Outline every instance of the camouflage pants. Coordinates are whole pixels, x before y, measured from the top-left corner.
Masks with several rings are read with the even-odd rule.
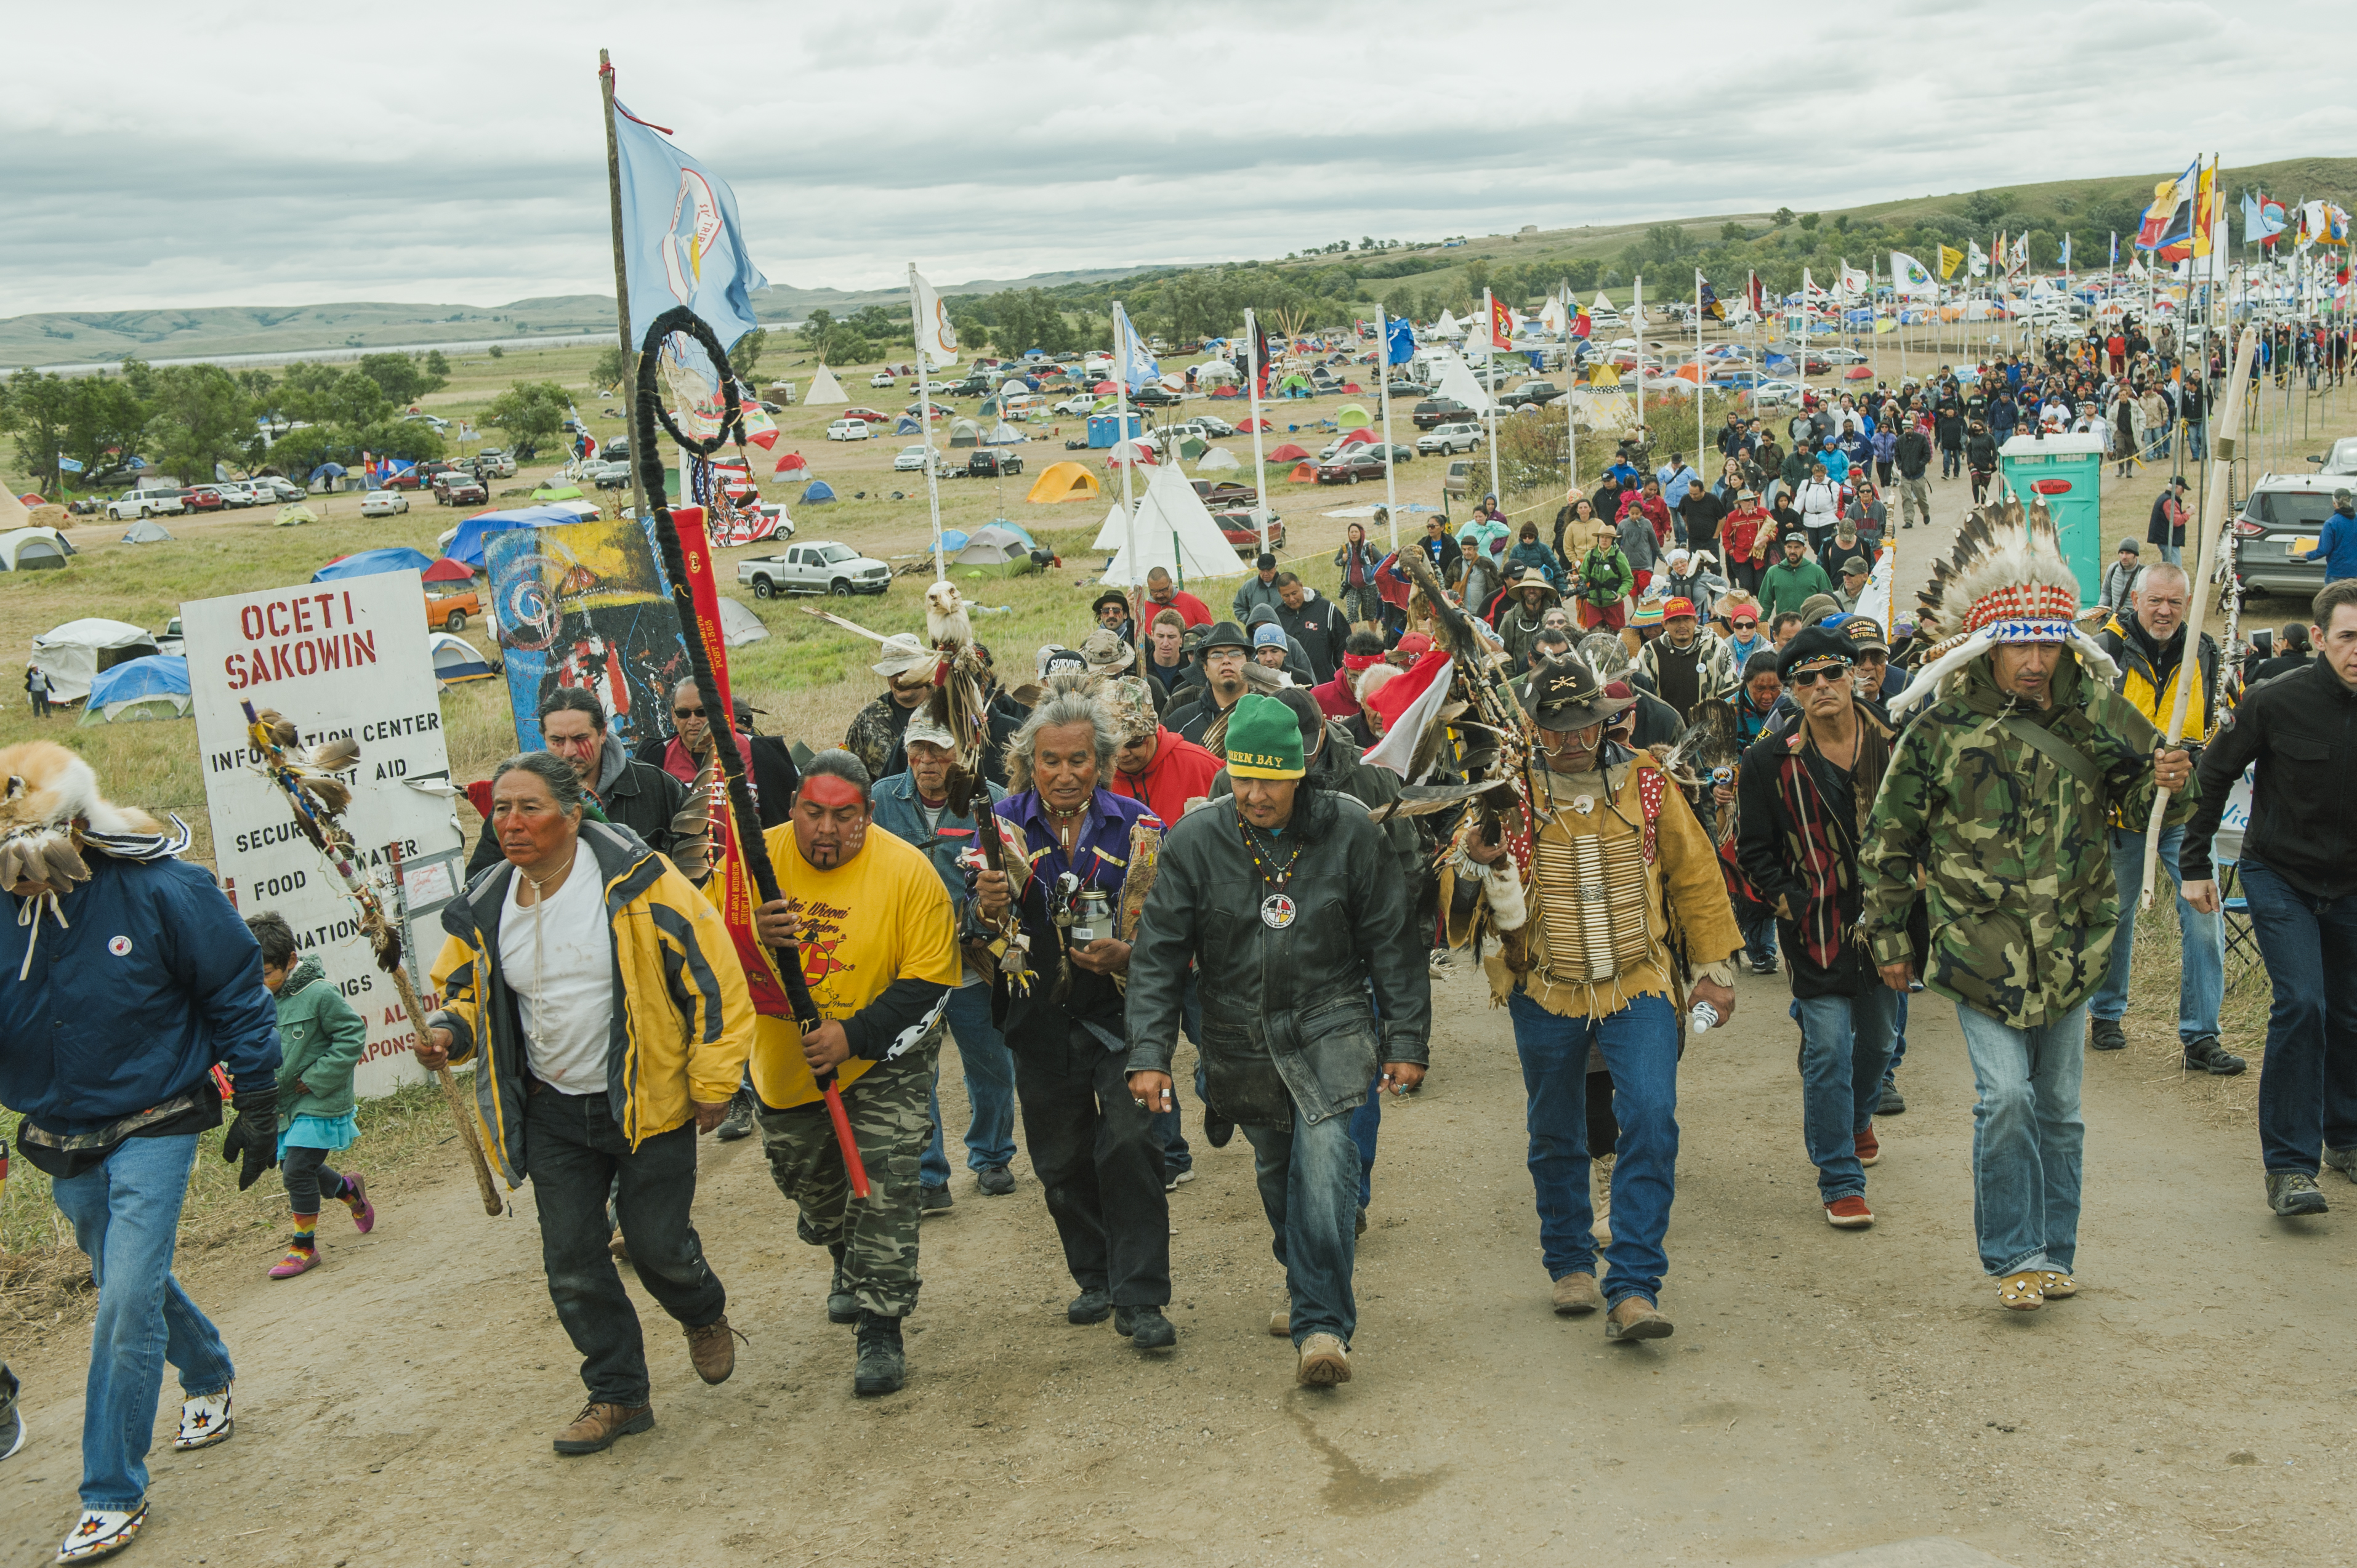
[[[762,1106],[757,1113],[766,1155],[779,1189],[799,1206],[798,1235],[810,1244],[841,1251],[843,1279],[863,1309],[884,1316],[905,1317],[915,1306],[921,1283],[918,1269],[920,1198],[920,1162],[931,1136],[930,1094],[937,1047],[912,1050],[895,1061],[875,1067],[841,1094],[875,1197],[873,1202],[854,1201],[833,1125],[823,1101],[779,1112]]]

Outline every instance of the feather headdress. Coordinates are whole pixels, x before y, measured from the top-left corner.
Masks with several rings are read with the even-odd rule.
[[[174,857],[190,843],[187,828],[176,819],[169,832],[145,812],[115,805],[101,797],[94,770],[85,759],[58,744],[38,740],[0,749],[0,890],[40,881],[58,890],[91,878],[82,851],[89,848],[121,859],[149,860]]]
[[[2107,682],[2117,671],[2107,652],[2075,624],[2081,599],[2080,586],[2062,553],[2056,526],[2044,502],[2034,500],[2026,511],[2018,497],[1969,511],[1949,558],[1935,564],[1929,584],[1919,595],[1918,637],[1934,639],[1916,677],[1889,704],[1894,717],[1933,699],[1945,678],[1998,643],[2067,644],[2091,671]]]

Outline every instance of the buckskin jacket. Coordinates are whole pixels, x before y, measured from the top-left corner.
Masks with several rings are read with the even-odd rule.
[[[1279,929],[1261,916],[1270,888],[1248,854],[1232,797],[1196,809],[1165,836],[1157,878],[1146,898],[1129,964],[1126,1015],[1127,1071],[1168,1071],[1181,1016],[1181,994],[1190,959],[1199,964],[1207,1103],[1220,1115],[1243,1125],[1290,1126],[1296,1114],[1310,1125],[1361,1106],[1382,1062],[1427,1063],[1431,983],[1426,955],[1414,930],[1408,888],[1383,835],[1356,800],[1307,788],[1278,844],[1297,837],[1303,847],[1283,891],[1293,900],[1293,919]]]
[[[2104,976],[2120,914],[2105,821],[2115,811],[2139,823],[2148,818],[2154,796],[2152,756],[2162,736],[2131,703],[2085,675],[2075,652],[2066,652],[2055,669],[2052,708],[2041,713],[1998,690],[1986,653],[1975,660],[1904,729],[1868,823],[1859,862],[1865,881],[1864,921],[1878,966],[1910,957],[1907,916],[1922,870],[1932,940],[1922,975],[1927,987],[2013,1028],[2032,1028],[2061,1017],[2091,995]],[[2191,778],[2168,812],[2172,824],[2190,815],[2197,786]]]

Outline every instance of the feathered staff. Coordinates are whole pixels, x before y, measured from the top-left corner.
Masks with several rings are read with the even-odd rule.
[[[1501,831],[1518,869],[1526,873],[1531,860],[1530,765],[1530,723],[1492,650],[1466,610],[1451,602],[1422,550],[1402,551],[1399,560],[1431,617],[1435,639],[1453,660],[1452,699],[1419,740],[1408,778],[1427,777],[1452,732],[1461,746],[1459,763],[1469,785],[1479,785],[1480,831],[1485,841],[1495,841]],[[1450,835],[1449,854],[1472,823],[1473,812]],[[1510,810],[1500,807],[1501,794],[1511,789]]]
[[[352,768],[360,758],[359,744],[348,736],[331,739],[301,752],[297,726],[273,711],[257,712],[251,702],[242,706],[258,771],[281,791],[293,810],[298,827],[319,851],[358,910],[377,966],[391,977],[419,1041],[426,1037],[425,1012],[402,963],[402,937],[398,926],[388,918],[376,890],[352,859],[353,839],[339,820],[350,802],[350,789],[334,775]],[[475,1115],[446,1066],[433,1070],[469,1156],[486,1213],[496,1218],[506,1210],[481,1146]]]

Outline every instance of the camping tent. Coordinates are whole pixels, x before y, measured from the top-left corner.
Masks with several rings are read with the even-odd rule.
[[[1178,457],[1190,461],[1200,458],[1208,449],[1208,444],[1200,436],[1189,433],[1180,438],[1177,444],[1177,454]]]
[[[1216,448],[1206,451],[1196,464],[1198,473],[1235,470],[1241,467],[1241,461],[1234,452]]]
[[[321,567],[311,579],[315,582],[338,580],[410,570],[423,572],[433,564],[432,558],[407,547],[388,547],[361,552],[342,557]]]
[[[1287,476],[1288,481],[1294,483],[1315,483],[1317,468],[1315,462],[1305,460],[1297,464]]]
[[[1372,424],[1372,417],[1363,406],[1354,403],[1344,405],[1338,410],[1335,416],[1338,429],[1350,430],[1367,427]]]
[[[1281,393],[1298,392],[1306,395],[1313,390],[1309,379],[1297,371],[1283,377],[1276,384],[1276,391]]]
[[[1311,456],[1308,451],[1297,444],[1288,442],[1279,446],[1266,454],[1266,461],[1274,463],[1303,460]]]
[[[447,556],[436,561],[423,573],[423,580],[427,584],[448,583],[470,583],[474,575],[472,569],[465,564]]]
[[[87,618],[65,623],[33,639],[31,662],[49,676],[54,702],[75,702],[86,697],[96,675],[118,664],[159,652],[154,636],[144,628],[103,618]]]
[[[1117,512],[1107,521],[1107,532],[1114,532],[1119,550],[1103,580],[1111,585],[1128,586],[1143,584],[1151,570],[1158,566],[1187,581],[1240,575],[1247,568],[1182,473],[1175,466],[1157,469],[1138,505],[1135,519],[1135,557],[1128,546],[1131,526],[1123,523]]]
[[[429,646],[436,678],[444,685],[476,680],[490,679],[495,672],[479,653],[461,638],[447,632],[431,632],[429,636]]]
[[[149,519],[143,519],[134,522],[122,538],[121,543],[139,543],[169,541],[172,537],[163,526]]]
[[[895,425],[894,432],[896,435],[922,435],[922,427],[913,416],[904,414],[899,417]]]
[[[1439,396],[1457,400],[1474,414],[1486,413],[1492,406],[1491,400],[1463,360],[1450,354],[1442,362],[1436,392]]]
[[[851,401],[829,368],[821,363],[813,375],[809,392],[802,400],[807,405],[847,403]]]
[[[294,526],[319,521],[319,518],[308,507],[299,503],[293,503],[280,508],[274,521],[274,526]]]
[[[1108,453],[1107,464],[1110,468],[1116,468],[1125,463],[1135,466],[1153,466],[1157,460],[1152,448],[1141,438],[1133,438],[1117,443]]]
[[[1430,329],[1430,335],[1437,337],[1462,337],[1467,329],[1458,322],[1450,310],[1445,308],[1439,319]]]
[[[544,485],[531,492],[533,500],[543,503],[584,499],[584,492],[576,485]]]
[[[188,716],[191,710],[188,660],[183,656],[160,654],[135,658],[107,667],[92,680],[82,724],[176,719]]]
[[[12,529],[30,525],[31,514],[25,501],[17,496],[5,490],[4,486],[0,486],[0,527]]]
[[[0,534],[0,567],[11,571],[61,569],[66,565],[70,548],[57,530],[38,527],[24,527]]]
[[[560,526],[578,521],[578,515],[567,507],[542,506],[499,511],[485,511],[464,520],[444,550],[444,557],[478,571],[484,569],[484,536],[490,532],[511,528]]]
[[[834,489],[823,480],[814,480],[806,487],[801,498],[803,504],[812,505],[834,501],[837,498]]]
[[[770,633],[757,613],[740,600],[722,595],[717,598],[718,617],[726,646],[734,648],[767,639]]]
[[[1192,368],[1199,383],[1216,381],[1234,381],[1240,380],[1240,373],[1232,363],[1223,359],[1214,359]]]
[[[1340,446],[1345,447],[1356,445],[1374,443],[1377,438],[1372,429],[1364,425],[1350,430],[1340,437]]]
[[[972,447],[981,445],[981,430],[974,419],[961,417],[953,421],[950,426],[948,445],[951,448]]]
[[[982,527],[964,538],[963,546],[947,557],[948,564],[959,570],[959,575],[1010,576],[1036,570],[1028,538],[1006,525],[992,524]]]
[[[773,474],[778,477],[808,473],[809,467],[807,460],[797,450],[782,455],[774,466]]]
[[[1002,446],[1018,444],[1028,441],[1028,437],[1009,424],[1000,422],[983,437],[983,444],[988,446]]]
[[[1250,434],[1255,431],[1265,432],[1272,431],[1275,427],[1272,422],[1265,415],[1256,419],[1247,418],[1237,426],[1239,433]]]
[[[1028,493],[1027,499],[1032,504],[1053,504],[1065,501],[1100,499],[1101,492],[1096,478],[1079,464],[1071,461],[1058,461],[1043,470]]]

